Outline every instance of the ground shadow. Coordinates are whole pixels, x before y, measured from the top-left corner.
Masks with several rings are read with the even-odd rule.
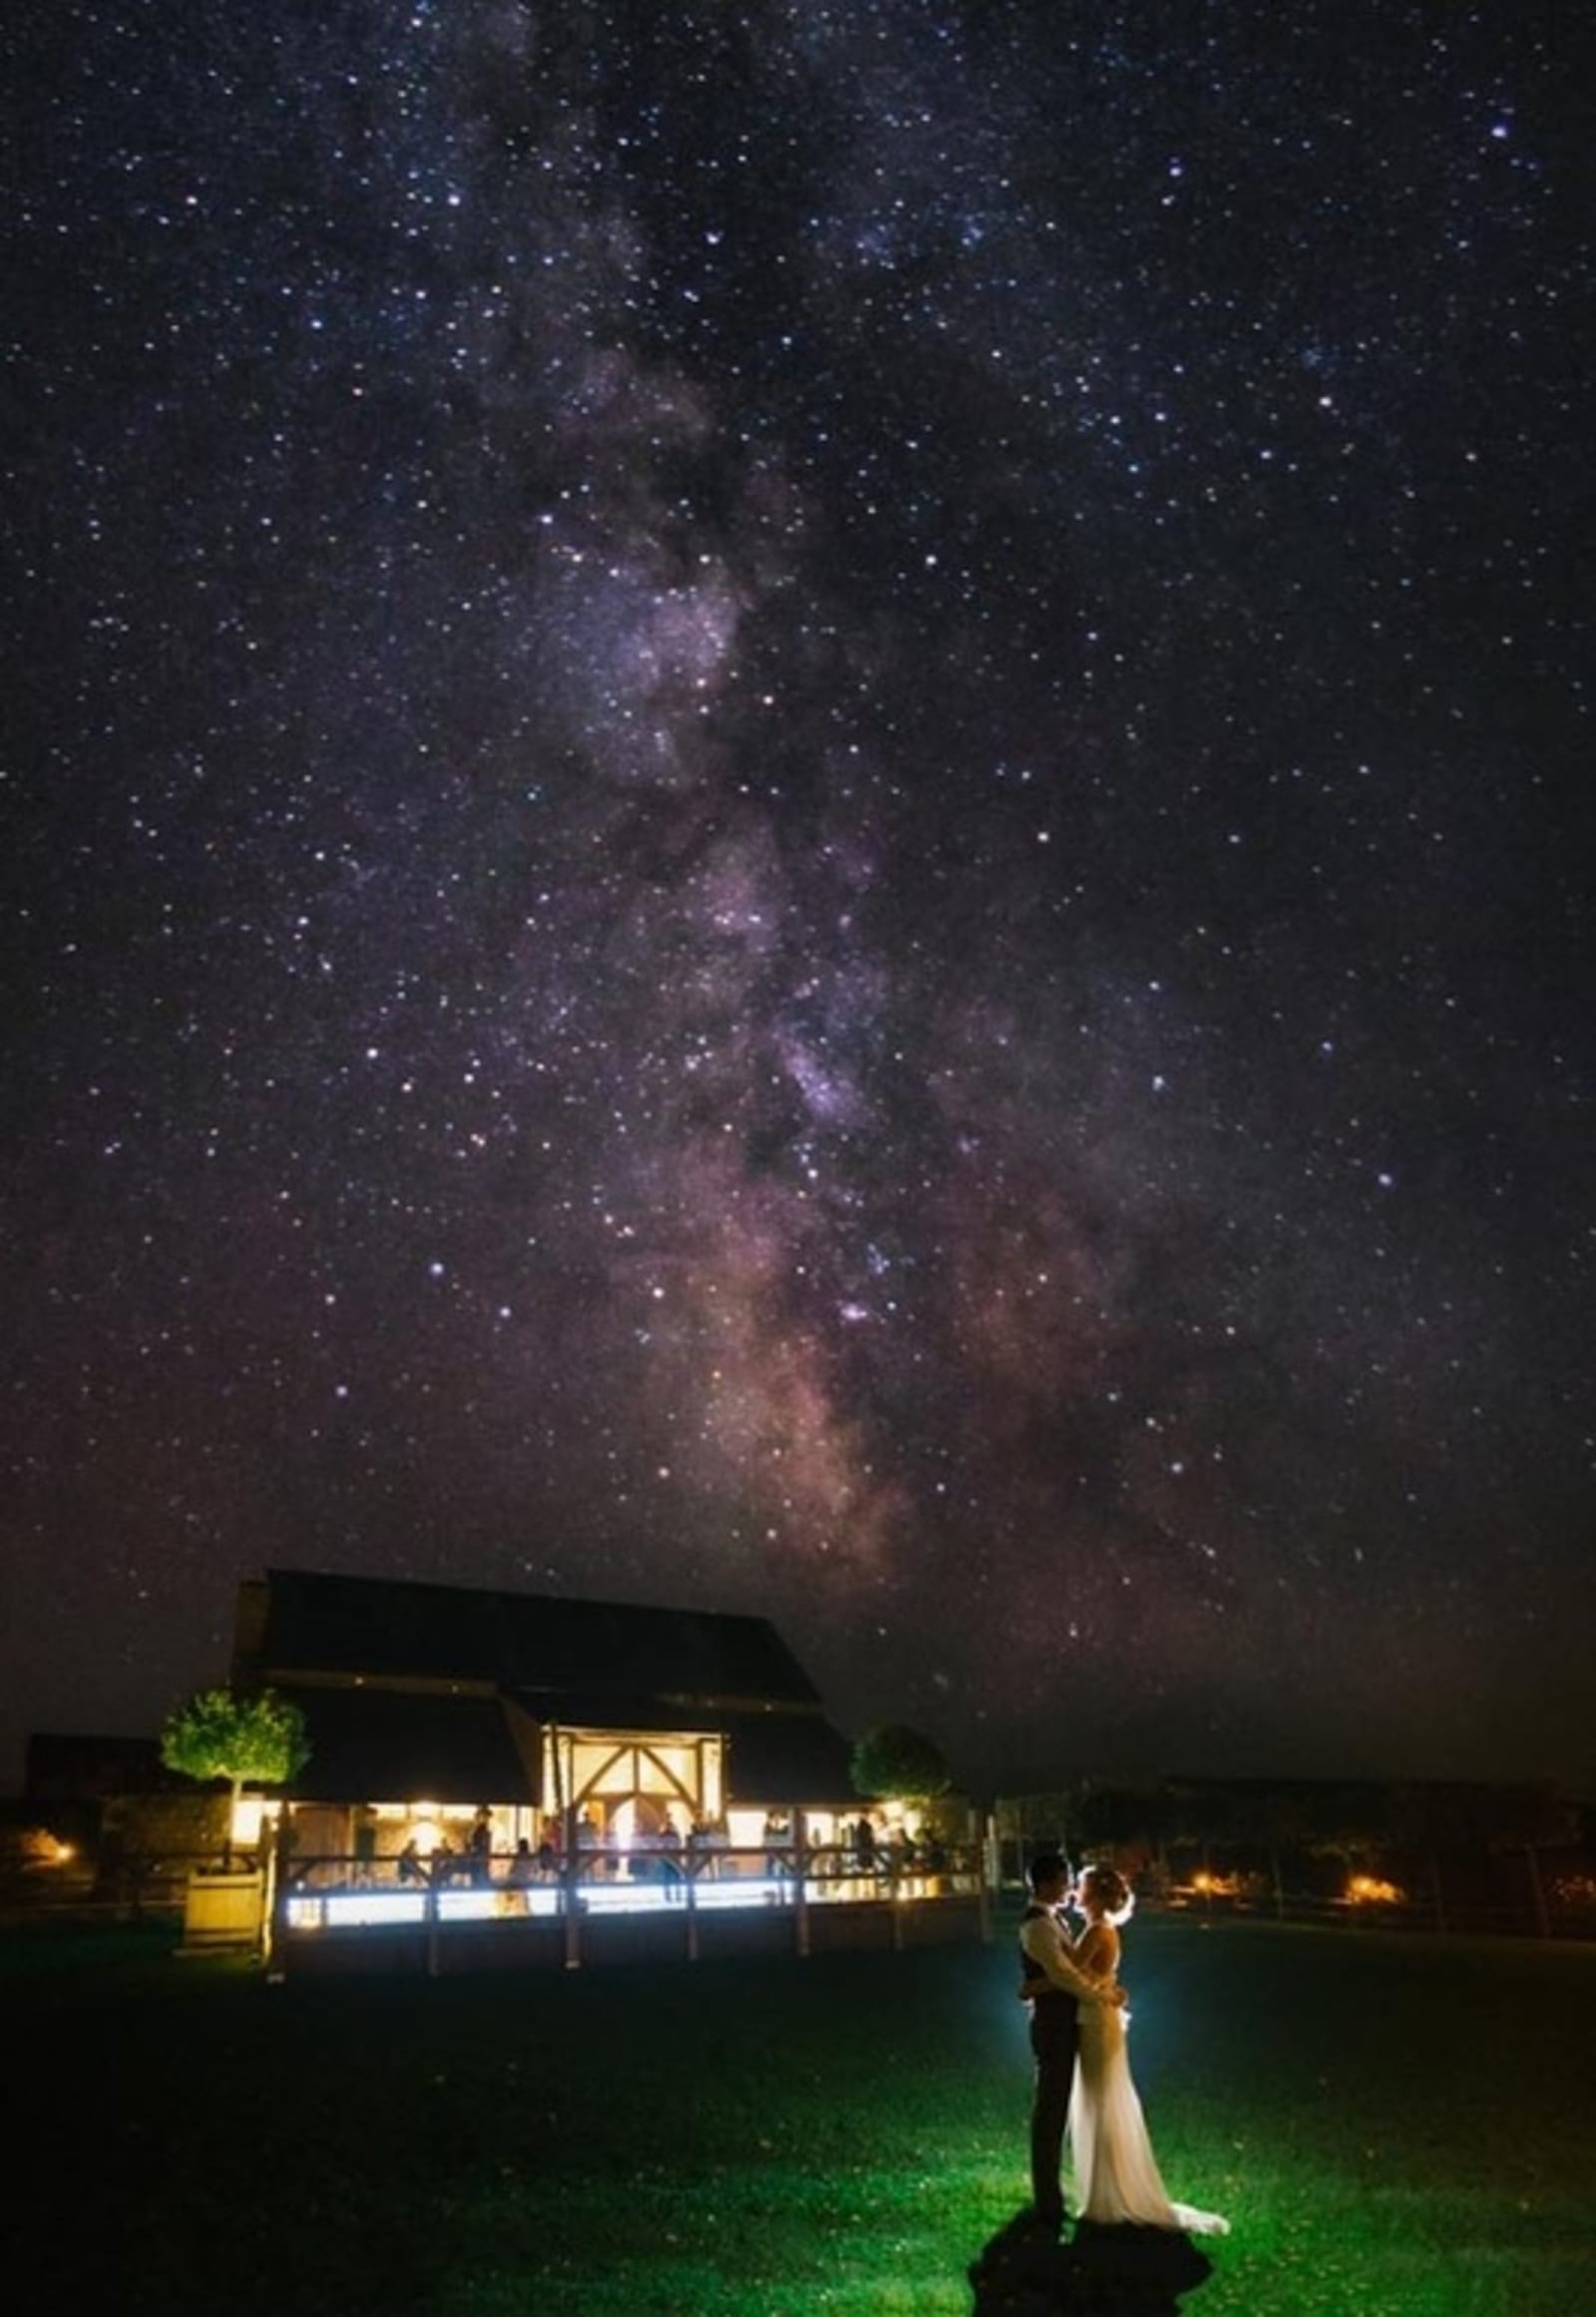
[[[990,2240],[968,2274],[975,2293],[974,2317],[1179,2317],[1181,2296],[1199,2287],[1211,2274],[1212,2264],[1183,2233],[1162,2229],[1077,2223],[1067,2241],[1058,2242],[1021,2213]]]

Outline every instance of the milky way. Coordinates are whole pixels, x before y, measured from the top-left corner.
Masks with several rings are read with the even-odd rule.
[[[222,1673],[237,1580],[276,1564],[735,1609],[775,1618],[847,1727],[913,1722],[974,1781],[1051,1770],[1596,1771],[1583,1693],[1591,1579],[1590,184],[1575,13],[1525,4],[1157,10],[937,0],[231,7],[112,0],[5,33],[27,125],[12,201],[5,895],[8,1229],[5,1729],[152,1729],[179,1693]]]

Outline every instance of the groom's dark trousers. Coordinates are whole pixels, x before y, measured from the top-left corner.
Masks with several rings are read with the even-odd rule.
[[[1061,2159],[1078,2044],[1077,2000],[1061,1991],[1050,1987],[1031,2000],[1030,2040],[1035,2069],[1030,2124],[1030,2164],[1032,2208],[1038,2220],[1054,2228],[1062,2223]]]

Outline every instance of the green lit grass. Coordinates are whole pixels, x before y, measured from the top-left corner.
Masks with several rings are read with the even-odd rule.
[[[970,2317],[969,2265],[1021,2203],[1028,2063],[1008,1937],[993,1948],[457,1980],[349,1980],[270,1988],[241,1966],[0,1943],[15,2117],[25,2134],[19,2240],[0,2249],[20,2317],[53,2308],[200,2317],[407,2311],[461,2317]],[[1561,2317],[1594,2304],[1596,1949],[1396,1939],[1147,1920],[1127,1935],[1134,2063],[1171,2192],[1228,2211],[1235,2233],[1209,2250],[1214,2275],[1183,2304],[1196,2317]]]

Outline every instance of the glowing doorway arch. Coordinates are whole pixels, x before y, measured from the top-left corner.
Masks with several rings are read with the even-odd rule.
[[[714,1733],[633,1733],[560,1727],[546,1731],[544,1791],[576,1822],[586,1812],[597,1813],[601,1830],[629,1843],[632,1836],[662,1832],[668,1816],[681,1833],[695,1821],[713,1822],[721,1818],[724,1796],[724,1738]]]

